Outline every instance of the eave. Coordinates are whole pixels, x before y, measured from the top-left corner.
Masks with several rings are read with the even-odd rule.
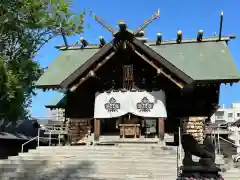
[[[47,105],[45,105],[45,107],[52,110],[53,109],[65,109],[65,107],[61,106]]]
[[[211,80],[205,79],[207,80],[196,80],[192,83],[195,85],[200,84],[211,84],[209,83],[218,84],[216,83],[220,84],[218,83],[223,84],[227,84],[229,83],[230,85],[234,83],[239,83],[240,81],[240,76],[239,78],[225,79]]]
[[[34,85],[33,87],[38,89],[42,89],[43,91],[50,90],[57,90],[66,91],[59,85]]]

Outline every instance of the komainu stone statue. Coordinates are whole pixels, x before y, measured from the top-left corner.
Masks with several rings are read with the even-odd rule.
[[[203,129],[201,130],[200,128],[196,129],[194,125],[189,126],[184,128],[184,124],[185,125],[189,125],[190,124],[185,121],[181,124],[183,126],[182,129],[182,146],[184,150],[185,155],[182,163],[183,165],[181,168],[181,174],[179,175],[177,180],[185,180],[189,179],[200,180],[223,180],[223,179],[219,173],[221,169],[217,167],[215,163],[215,146],[212,139],[210,135],[203,136]],[[192,158],[193,155],[198,157],[201,159],[197,162],[194,162]],[[196,121],[197,126],[201,125],[200,121]],[[196,135],[196,131],[200,132],[198,137],[193,135]],[[190,129],[187,127],[191,127],[192,130],[188,130]],[[194,134],[190,133],[188,132],[193,132]]]

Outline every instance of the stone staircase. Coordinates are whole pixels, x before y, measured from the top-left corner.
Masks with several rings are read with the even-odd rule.
[[[222,154],[223,154],[227,157],[232,157],[232,155],[236,155],[237,153],[237,146],[235,145],[233,145],[235,143],[231,140],[226,138],[224,139],[228,140],[226,141],[222,140],[221,138],[220,141],[220,146],[221,150],[220,148]],[[231,142],[234,143],[233,144],[231,144],[229,142]],[[227,141],[228,141],[229,141],[228,143]]]
[[[148,180],[176,180],[177,174],[177,163],[176,150],[175,148],[157,144],[139,144],[135,143],[133,144],[121,144],[110,146],[111,145],[91,146],[51,146],[39,147],[35,150],[31,150],[27,153],[20,153],[19,156],[10,157],[6,160],[2,160],[0,163],[0,179],[3,180],[73,180],[121,180],[133,179]],[[240,174],[237,168],[225,173],[224,176],[225,180],[240,180]],[[219,165],[224,164],[223,156],[218,156],[216,161]]]

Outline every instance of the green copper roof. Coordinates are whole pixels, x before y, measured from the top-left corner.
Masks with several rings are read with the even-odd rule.
[[[66,95],[63,93],[57,93],[54,97],[49,103],[44,106],[48,108],[52,108],[56,107],[55,108],[59,107],[60,108],[64,108],[66,103]]]
[[[80,67],[100,49],[98,48],[88,48],[84,49],[72,50],[62,51],[61,53],[51,65],[46,69],[44,73],[35,84],[36,87],[51,86],[59,86],[59,84],[75,71]]]
[[[173,43],[164,43],[164,42],[160,45],[149,44],[143,45],[149,47],[172,64],[175,67],[181,71],[194,80],[236,80],[240,79],[240,74],[238,71],[225,41],[196,42],[184,42],[184,40],[181,44]],[[63,51],[49,67],[39,79],[36,83],[36,87],[39,87],[58,86],[72,74],[78,69],[83,67],[87,65],[87,61],[95,54],[98,52],[103,51],[103,49],[99,50],[96,45],[95,48],[89,48],[70,50]]]
[[[197,43],[199,42],[192,43],[188,43],[154,46],[150,46],[152,49],[165,58],[175,66],[189,76],[194,80],[213,80],[240,79],[240,74],[237,69],[226,43],[224,41],[218,42],[215,41],[211,42],[207,42]]]

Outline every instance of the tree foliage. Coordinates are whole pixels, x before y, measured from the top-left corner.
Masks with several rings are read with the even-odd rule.
[[[43,45],[53,38],[60,35],[61,27],[67,35],[70,35],[82,33],[83,27],[85,11],[79,14],[74,13],[70,8],[71,6],[71,1],[61,0],[2,0],[0,3],[0,119],[5,119],[9,121],[15,121],[19,119],[27,117],[28,113],[27,109],[31,104],[31,99],[34,94],[33,87],[34,82],[39,78],[42,73],[42,71],[38,62],[33,60],[36,54]]]

